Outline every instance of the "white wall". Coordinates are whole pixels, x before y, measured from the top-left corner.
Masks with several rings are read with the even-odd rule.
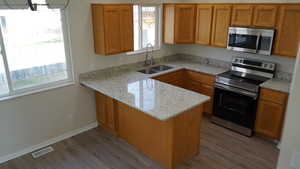
[[[128,56],[125,54],[110,56],[102,56],[94,54],[93,47],[90,4],[90,0],[71,0],[67,14],[69,22],[70,30],[71,48],[74,65],[74,70],[76,81],[76,85],[52,90],[40,93],[0,102],[0,158],[10,154],[15,153],[29,147],[45,141],[51,138],[56,137],[72,130],[80,128],[96,121],[95,112],[94,94],[91,90],[81,87],[78,83],[78,74],[117,65],[141,61],[144,59],[144,55],[138,55]],[[155,53],[156,57],[172,54],[172,46],[163,46],[161,50]],[[103,0],[94,2],[112,2]]]
[[[300,52],[299,50],[298,58],[296,64],[293,81],[291,89],[291,93],[289,99],[289,101],[286,114],[284,127],[281,146],[280,153],[279,161],[278,164],[277,169],[296,169],[289,166],[291,159],[292,161],[292,157],[297,151],[299,154],[300,150],[300,129],[299,125],[300,115],[299,107],[300,99]],[[294,160],[298,160],[298,164],[300,164],[300,157]],[[299,165],[297,169],[299,169],[300,165]]]

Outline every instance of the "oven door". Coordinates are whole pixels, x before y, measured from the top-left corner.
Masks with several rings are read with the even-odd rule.
[[[216,85],[215,91],[214,102],[214,110],[213,115],[224,120],[229,121],[238,125],[251,129],[255,128],[254,127],[255,118],[257,105],[257,98],[256,94],[249,94],[246,92],[243,93],[241,89],[235,88],[234,88],[227,86],[229,88],[221,87]]]
[[[229,27],[228,40],[227,49],[231,50],[238,51],[253,53],[257,53],[257,52],[259,45],[260,38],[260,34],[259,32],[255,32],[253,29],[245,28],[241,28],[231,27],[230,29]]]

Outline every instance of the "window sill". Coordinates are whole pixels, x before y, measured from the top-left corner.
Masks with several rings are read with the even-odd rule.
[[[142,50],[130,51],[132,52],[127,52],[126,55],[134,55],[146,53],[148,51],[145,49],[140,49]],[[161,49],[160,48],[154,48],[153,51],[157,51]]]
[[[73,81],[69,81],[67,82],[55,85],[50,87],[39,89],[34,90],[25,92],[12,95],[0,97],[0,102],[1,102],[14,99],[17,98],[29,95],[37,94],[38,93],[45,92],[51,90],[60,88],[69,86],[74,85],[75,85],[75,82]]]

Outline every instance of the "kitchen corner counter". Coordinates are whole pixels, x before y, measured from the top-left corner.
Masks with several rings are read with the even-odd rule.
[[[165,62],[160,64],[168,65],[174,67],[173,69],[150,75],[136,72],[142,68],[115,69],[111,69],[107,71],[103,70],[98,73],[91,78],[80,79],[80,83],[85,86],[126,104],[143,112],[159,120],[167,120],[208,101],[209,97],[201,94],[158,81],[150,78],[182,69],[187,69],[198,72],[206,73],[211,75],[215,75],[227,71],[224,69],[187,61],[173,61],[171,62]]]
[[[290,89],[290,84],[291,86],[290,82],[282,80],[276,79],[272,79],[270,80],[269,80],[260,85],[261,87],[274,90],[286,93],[289,93]]]

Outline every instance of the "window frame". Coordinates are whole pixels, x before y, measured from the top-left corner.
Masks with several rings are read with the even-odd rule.
[[[142,23],[142,7],[155,7],[157,11],[155,17],[156,22],[157,20],[155,27],[156,30],[155,35],[155,44],[153,47],[155,51],[158,50],[160,50],[161,46],[161,28],[162,10],[162,5],[160,4],[154,4],[148,3],[150,4],[134,4],[134,6],[136,5],[138,6],[139,24],[139,48],[138,50],[134,50],[130,52],[127,52],[128,55],[130,55],[142,53],[146,52],[147,49],[146,48],[142,48],[142,44],[143,40],[142,31],[143,26]]]
[[[33,87],[27,87],[19,89],[13,89],[7,57],[4,43],[3,34],[1,28],[0,29],[0,51],[1,55],[2,55],[6,78],[7,83],[8,87],[8,93],[3,95],[0,95],[0,101],[1,101],[22,96],[32,94],[38,93],[44,91],[48,91],[48,90],[66,86],[75,84],[74,77],[73,63],[71,54],[69,25],[67,15],[67,11],[65,10],[60,9],[61,21],[61,25],[64,43],[65,55],[67,74],[68,77],[65,79],[51,82],[47,82],[32,86]]]

